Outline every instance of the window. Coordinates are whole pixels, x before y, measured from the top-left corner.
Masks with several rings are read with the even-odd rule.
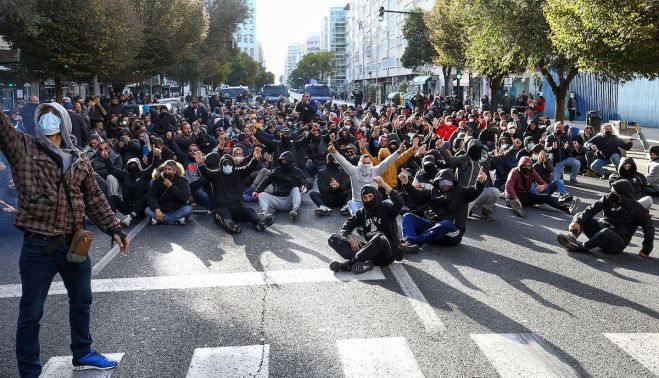
[[[239,34],[237,36],[237,42],[242,42],[242,36],[243,35]]]
[[[254,56],[254,48],[250,48],[250,55],[253,56]]]

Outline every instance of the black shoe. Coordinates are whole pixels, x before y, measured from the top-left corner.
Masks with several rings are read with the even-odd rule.
[[[373,269],[374,265],[372,261],[371,260],[367,260],[363,262],[355,262],[350,268],[353,273],[357,274],[361,274],[369,271]]]
[[[267,228],[274,224],[275,220],[275,216],[273,215],[267,215],[260,220],[255,227],[256,227],[257,231],[263,231]]]
[[[242,230],[241,226],[236,224],[232,221],[232,220],[228,219],[223,221],[223,227],[230,233],[235,234],[239,234]]]
[[[289,216],[291,220],[291,221],[295,221],[297,218],[299,214],[298,212],[298,208],[294,208],[289,212]]]
[[[568,250],[573,252],[580,251],[584,251],[583,244],[576,239],[572,234],[558,234],[557,237],[558,242]]]
[[[511,204],[512,209],[515,214],[519,217],[524,218],[526,218],[526,215],[522,208],[517,201],[512,201]]]
[[[346,216],[350,215],[349,211],[347,206],[345,206],[341,208],[340,213],[342,216]]]
[[[580,205],[581,204],[581,200],[578,198],[576,198],[569,207],[568,211],[569,213],[569,214],[573,215],[577,213]]]
[[[420,250],[420,246],[409,242],[404,242],[400,244],[400,248],[403,253],[406,254],[415,254],[419,252]]]
[[[564,194],[564,195],[559,196],[558,201],[561,204],[563,204],[571,202],[573,200],[573,196],[568,194]]]
[[[347,271],[351,271],[351,266],[349,261],[340,262],[336,261],[334,261],[329,264],[330,271],[331,270],[335,272]]]
[[[490,221],[494,221],[495,219],[492,214],[492,210],[488,210],[484,208],[483,208],[481,212],[481,219]]]

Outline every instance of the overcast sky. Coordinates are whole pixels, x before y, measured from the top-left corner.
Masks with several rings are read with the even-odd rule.
[[[349,0],[256,0],[257,39],[262,44],[265,62],[267,69],[275,74],[275,83],[279,82],[279,76],[283,75],[287,46],[297,42],[301,43],[310,35],[319,35],[323,17],[329,13],[329,8],[333,6],[345,6]]]

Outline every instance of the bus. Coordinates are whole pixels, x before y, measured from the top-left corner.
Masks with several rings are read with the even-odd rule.
[[[322,84],[306,84],[304,88],[304,92],[309,92],[313,100],[315,100],[320,103],[327,102],[331,100],[330,88],[326,85]]]
[[[284,96],[287,103],[290,96],[287,88],[283,85],[272,85],[268,84],[263,86],[261,90],[261,97],[263,101],[270,103],[277,103],[280,96]]]

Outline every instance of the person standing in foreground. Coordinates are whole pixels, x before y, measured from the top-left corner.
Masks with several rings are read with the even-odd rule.
[[[58,103],[40,104],[35,113],[36,137],[32,137],[15,130],[7,117],[3,115],[0,124],[0,151],[5,154],[13,170],[19,200],[15,226],[25,232],[19,263],[22,288],[16,338],[16,354],[20,376],[24,378],[39,377],[43,368],[40,360],[39,330],[48,291],[55,274],[59,273],[67,290],[69,301],[69,317],[74,370],[115,368],[117,362],[102,355],[91,348],[92,339],[89,331],[91,300],[91,263],[88,257],[81,262],[74,262],[76,256],[68,252],[74,234],[83,228],[83,211],[104,232],[113,238],[122,252],[126,252],[131,242],[123,232],[105,197],[97,185],[93,168],[88,158],[73,146],[71,139],[71,122],[67,111]]]

